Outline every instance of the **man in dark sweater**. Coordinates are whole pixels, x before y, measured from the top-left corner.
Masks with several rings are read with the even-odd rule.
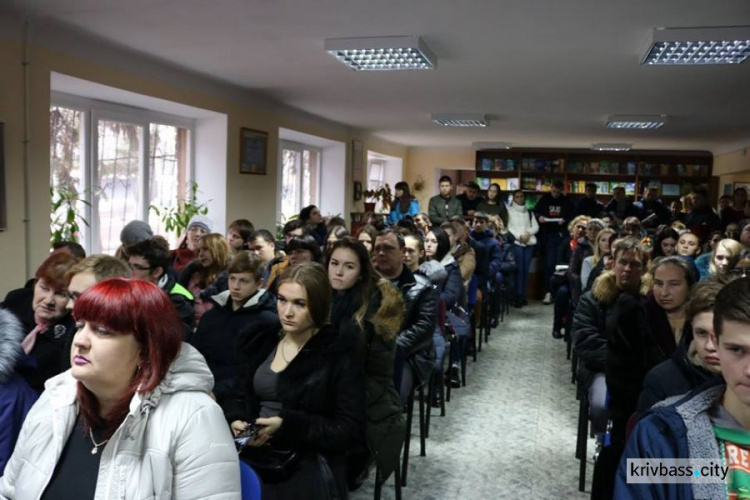
[[[650,186],[645,189],[642,200],[634,203],[634,205],[640,213],[639,218],[646,227],[656,227],[663,224],[668,224],[672,215],[669,210],[658,197],[658,187]],[[648,218],[648,223],[644,222]]]
[[[439,181],[439,194],[429,199],[428,214],[433,227],[439,227],[443,222],[450,221],[451,217],[463,214],[463,208],[461,202],[456,198],[452,196],[452,179],[448,176],[442,176]]]
[[[540,228],[538,235],[541,239],[544,252],[544,272],[546,292],[543,302],[548,305],[552,302],[551,293],[551,278],[554,273],[558,249],[567,231],[567,224],[572,219],[575,208],[571,200],[563,194],[563,182],[559,179],[552,181],[551,190],[540,198],[534,208],[534,212],[537,216]]]
[[[604,205],[596,199],[596,195],[598,187],[596,183],[590,182],[585,185],[585,196],[579,199],[575,208],[574,216],[584,215],[593,218],[599,217],[604,210]]]
[[[479,191],[479,185],[475,182],[468,182],[466,192],[455,197],[461,202],[463,215],[466,217],[473,217],[478,206],[484,199],[483,197],[478,195]]]
[[[626,191],[623,186],[618,186],[613,189],[613,197],[605,208],[605,211],[611,215],[617,227],[621,227],[625,219],[629,217],[639,217],[639,210],[634,205],[632,201],[627,198]]]
[[[712,232],[720,230],[721,226],[721,222],[719,217],[710,205],[707,189],[699,187],[692,192],[693,204],[693,209],[687,216],[685,224],[689,230],[699,238],[701,244],[708,240]]]

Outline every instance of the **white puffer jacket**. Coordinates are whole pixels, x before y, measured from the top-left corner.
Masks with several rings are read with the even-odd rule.
[[[183,344],[182,349],[162,382],[152,393],[136,394],[131,402],[129,414],[102,451],[95,500],[147,500],[186,499],[240,500],[239,464],[230,430],[220,408],[208,395],[213,386],[213,378],[202,356],[191,345]],[[44,392],[27,416],[14,452],[0,481],[0,499],[38,500],[46,488],[77,419],[76,382],[69,370],[45,382]]]
[[[516,239],[516,244],[523,246],[530,246],[537,244],[536,235],[540,227],[533,213],[530,214],[525,205],[519,205],[514,202],[512,202],[508,210],[508,230]],[[531,236],[528,242],[524,244],[520,242],[520,237],[527,233]]]

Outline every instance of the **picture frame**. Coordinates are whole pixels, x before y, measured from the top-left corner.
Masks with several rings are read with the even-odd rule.
[[[354,181],[353,196],[353,200],[356,201],[360,201],[362,198],[363,192],[362,187],[362,183],[359,181]]]
[[[266,132],[247,128],[241,128],[240,135],[240,174],[267,175],[267,161],[268,133]]]

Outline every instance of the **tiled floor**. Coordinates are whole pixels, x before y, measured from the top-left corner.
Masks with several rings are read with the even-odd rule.
[[[497,499],[506,498],[585,499],[589,494],[578,492],[578,462],[574,457],[578,407],[570,377],[570,362],[566,360],[564,342],[551,337],[552,307],[536,303],[521,310],[513,309],[510,316],[495,330],[475,363],[469,361],[466,387],[454,391],[445,417],[440,418],[438,410],[434,410],[426,457],[419,457],[418,425],[415,417],[407,487],[402,490],[404,500]],[[373,499],[373,479],[350,497],[355,500]],[[382,499],[394,499],[393,481],[391,477],[383,490]],[[589,460],[587,490],[592,468]]]

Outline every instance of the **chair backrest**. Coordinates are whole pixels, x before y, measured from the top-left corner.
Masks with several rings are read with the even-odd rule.
[[[473,309],[477,302],[477,294],[479,279],[477,275],[472,275],[471,279],[470,279],[467,292],[468,294],[468,303],[469,307]]]
[[[241,460],[239,461],[240,467],[241,489],[241,496],[242,500],[261,500],[261,483],[255,471],[247,464]]]

